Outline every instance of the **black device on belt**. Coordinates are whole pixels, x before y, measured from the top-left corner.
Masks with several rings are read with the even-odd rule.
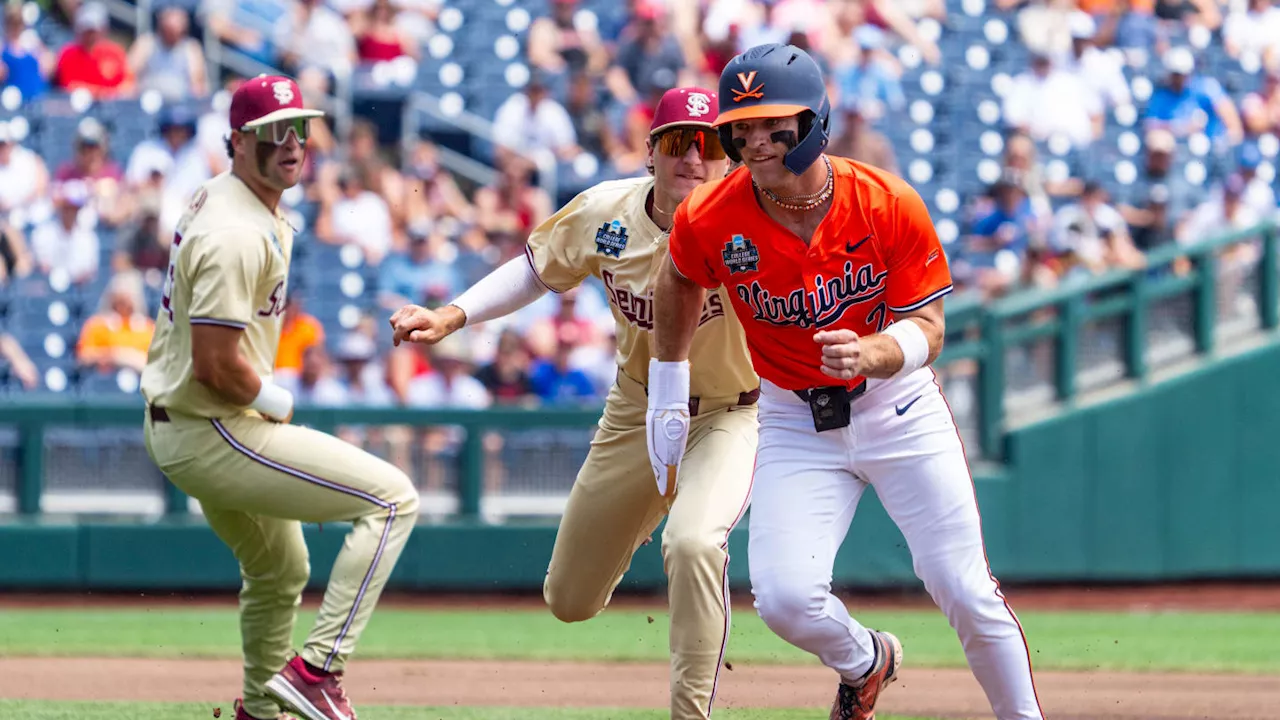
[[[866,380],[851,389],[844,386],[829,386],[793,391],[800,399],[809,403],[816,432],[822,432],[847,427],[851,421],[851,402],[866,391]]]

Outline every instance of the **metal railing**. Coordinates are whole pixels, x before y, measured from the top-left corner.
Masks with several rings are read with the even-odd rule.
[[[935,365],[973,460],[1002,461],[1006,435],[1027,412],[1041,416],[1074,405],[1098,392],[1119,392],[1148,383],[1164,371],[1218,354],[1229,344],[1244,339],[1273,341],[1280,318],[1280,258],[1276,226],[1268,224],[1188,247],[1172,246],[1151,253],[1145,271],[1109,273],[1048,292],[1026,292],[986,305],[970,298],[957,298],[947,306],[947,344]],[[452,502],[442,513],[473,519],[485,516],[484,506],[514,487],[529,488],[528,476],[555,476],[551,482],[534,482],[533,505],[543,509],[510,514],[554,514],[552,499],[563,499],[588,438],[573,436],[571,450],[555,461],[548,459],[556,451],[538,439],[561,431],[586,436],[599,418],[599,408],[458,410],[299,408],[293,421],[329,432],[361,427],[452,428],[460,438],[452,450],[431,460],[453,465],[445,472],[457,478],[444,492]],[[17,395],[0,405],[0,429],[8,429],[10,440],[0,443],[0,486],[12,475],[17,513],[37,516],[54,468],[56,485],[81,487],[85,483],[60,476],[71,474],[101,475],[114,464],[117,473],[137,473],[147,462],[134,447],[130,459],[76,461],[56,434],[78,429],[87,432],[112,427],[134,428],[140,438],[144,411],[139,396],[113,400],[54,397],[40,401]],[[165,482],[163,511],[175,515],[189,513],[189,500]],[[492,481],[494,466],[505,464],[505,488],[499,493]],[[523,433],[522,449],[504,457],[489,441],[499,439],[509,452]],[[1100,368],[1108,369],[1102,381],[1088,377]],[[1032,381],[1026,381],[1027,368],[1034,370]]]

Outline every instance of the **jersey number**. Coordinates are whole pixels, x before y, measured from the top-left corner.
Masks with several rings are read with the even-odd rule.
[[[866,319],[868,325],[874,324],[876,328],[876,332],[882,332],[887,324],[887,306],[885,302],[881,302],[872,308]]]
[[[165,280],[163,287],[161,304],[163,309],[167,312],[170,322],[174,321],[174,313],[172,307],[172,297],[175,280],[176,268],[178,257],[179,246],[182,240],[181,236],[176,232],[171,243],[170,257]]]

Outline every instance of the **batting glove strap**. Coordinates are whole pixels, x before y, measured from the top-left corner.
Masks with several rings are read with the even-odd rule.
[[[646,432],[648,452],[659,492],[663,497],[672,497],[675,493],[679,468],[687,445],[690,421],[689,404],[689,362],[663,362],[651,358],[649,373],[648,407],[646,417]]]

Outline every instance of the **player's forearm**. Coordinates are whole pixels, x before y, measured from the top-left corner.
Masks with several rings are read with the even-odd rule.
[[[244,358],[237,353],[229,362],[195,363],[195,379],[210,389],[229,403],[238,406],[249,406],[259,394],[262,386],[262,380]]]
[[[902,343],[892,335],[881,332],[863,338],[859,341],[860,351],[859,372],[867,378],[884,379],[892,377],[902,370],[906,357]],[[931,364],[941,351],[943,336],[942,327],[934,323],[931,319],[919,317],[908,317],[896,321],[900,323],[913,323],[922,330],[928,345],[928,352],[923,365]]]
[[[451,307],[442,308],[441,313],[456,307],[463,316],[455,318],[460,322],[450,331],[459,329],[464,324],[476,324],[502,317],[523,308],[545,294],[546,288],[539,279],[526,256],[518,256],[508,261],[472,286],[451,303]]]
[[[680,275],[668,257],[662,264],[654,287],[654,339],[653,356],[664,362],[680,362],[688,359],[694,335],[699,321],[706,292],[704,288]]]

